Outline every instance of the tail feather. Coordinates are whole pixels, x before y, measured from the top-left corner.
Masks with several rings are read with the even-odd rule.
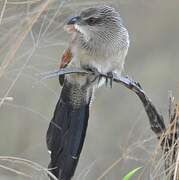
[[[79,158],[81,152],[85,137],[87,127],[88,123],[89,113],[90,95],[87,101],[83,99],[87,97],[87,90],[82,88],[76,87],[67,83],[65,83],[61,93],[61,96],[56,106],[55,112],[53,117],[50,123],[47,133],[47,146],[51,153],[51,161],[49,167],[54,175],[61,180],[69,180],[73,177]],[[75,92],[75,96],[81,96],[79,97],[71,97]],[[81,102],[78,101],[81,97]]]

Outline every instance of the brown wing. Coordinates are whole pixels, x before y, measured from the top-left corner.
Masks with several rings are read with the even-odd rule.
[[[59,67],[61,68],[65,68],[71,61],[72,57],[73,56],[70,48],[69,48],[65,50],[61,59]],[[65,76],[63,75],[64,76],[59,76],[59,79],[60,85],[63,85]]]
[[[63,68],[67,66],[71,60],[73,55],[72,54],[71,49],[69,48],[65,50],[61,59],[60,64],[60,68]]]

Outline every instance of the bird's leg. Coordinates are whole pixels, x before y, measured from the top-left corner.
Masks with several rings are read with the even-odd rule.
[[[83,68],[84,69],[91,72],[92,74],[92,79],[90,75],[89,80],[90,81],[88,82],[93,83],[98,79],[98,84],[99,82],[100,81],[102,77],[100,73],[97,69],[97,68],[94,67],[90,65],[84,65]]]
[[[108,72],[106,77],[106,81],[105,82],[106,86],[108,85],[108,81],[109,79],[109,84],[112,89],[112,85],[114,74],[113,72]]]

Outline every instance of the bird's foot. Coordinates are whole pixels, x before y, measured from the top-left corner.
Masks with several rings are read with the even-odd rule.
[[[94,67],[89,65],[85,65],[84,67],[83,65],[83,69],[84,69],[92,73],[89,77],[88,79],[90,83],[94,83],[97,79],[98,80],[98,84],[99,83],[102,77],[102,76],[98,70],[96,70],[98,69]]]
[[[114,74],[113,72],[108,72],[105,80],[106,88],[108,84],[109,84],[109,85],[112,89],[112,86]]]

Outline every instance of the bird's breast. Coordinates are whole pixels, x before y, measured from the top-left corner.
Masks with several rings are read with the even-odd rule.
[[[115,55],[109,55],[109,56],[105,54],[98,55],[94,54],[90,54],[84,50],[80,50],[82,49],[78,50],[75,58],[76,63],[78,63],[80,67],[82,67],[86,65],[92,66],[92,67],[96,68],[99,72],[103,73],[107,73],[113,71],[117,70],[116,69],[121,71],[122,70],[125,58],[125,55],[122,53],[118,53]]]

